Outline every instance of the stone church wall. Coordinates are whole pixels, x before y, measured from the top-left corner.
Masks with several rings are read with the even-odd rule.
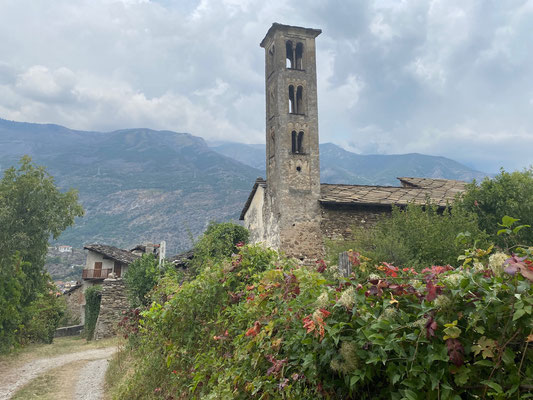
[[[371,227],[382,217],[386,215],[390,215],[391,211],[391,207],[363,206],[349,205],[321,205],[322,217],[321,228],[323,237],[334,240],[345,239],[350,239],[353,232],[353,227]]]
[[[119,278],[116,279],[108,278],[103,281],[102,288],[102,295],[100,307],[100,312],[98,317],[94,334],[95,341],[101,339],[115,335],[117,325],[123,317],[123,311],[127,311],[129,308],[129,303],[127,297],[126,288],[123,279]]]

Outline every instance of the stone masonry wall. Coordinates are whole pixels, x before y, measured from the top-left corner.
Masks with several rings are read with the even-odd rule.
[[[321,228],[323,237],[334,240],[346,239],[350,239],[352,235],[354,227],[372,227],[382,216],[391,214],[391,209],[388,207],[367,207],[344,205],[322,205],[322,217]]]
[[[116,327],[122,318],[123,316],[123,311],[127,311],[129,308],[129,303],[127,297],[126,288],[123,279],[119,278],[115,279],[110,278],[103,280],[102,291],[102,295],[99,315],[97,321],[94,336],[95,340],[97,340],[116,335]]]
[[[66,303],[66,310],[68,317],[67,323],[70,325],[79,324],[83,324],[84,320],[83,305],[85,302],[82,285],[81,285],[63,295]]]

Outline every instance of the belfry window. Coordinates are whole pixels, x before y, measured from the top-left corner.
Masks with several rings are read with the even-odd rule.
[[[292,69],[296,69],[300,70],[303,69],[303,44],[298,42],[295,46],[292,41],[286,41],[286,68]]]
[[[303,69],[303,65],[302,61],[303,57],[303,45],[302,43],[298,43],[296,46],[295,51],[295,68],[299,70],[301,70]]]
[[[294,68],[295,64],[295,56],[292,41],[287,41],[286,44],[286,68]]]
[[[294,114],[304,114],[303,97],[303,86],[298,86],[295,91],[295,88],[292,84],[289,87],[289,95],[288,93],[289,101],[289,113]]]
[[[296,131],[292,131],[291,134],[292,143],[292,147],[291,149],[293,154],[303,154],[304,152],[304,147],[303,149],[304,143],[303,144],[304,137],[304,133],[305,132],[301,131],[297,133]]]
[[[296,96],[296,113],[299,114],[304,114],[303,103],[303,88],[302,86],[298,86]]]
[[[296,109],[295,92],[294,87],[295,86],[291,85],[289,87],[289,113],[293,114],[297,114]]]

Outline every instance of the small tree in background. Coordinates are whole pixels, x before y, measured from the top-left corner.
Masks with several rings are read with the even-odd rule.
[[[129,265],[127,272],[124,278],[127,286],[129,302],[133,308],[148,304],[149,300],[146,296],[157,283],[161,273],[158,263],[153,254],[144,254],[143,256]]]
[[[193,270],[199,270],[203,264],[209,260],[217,260],[228,257],[237,252],[237,245],[240,243],[244,244],[248,242],[249,233],[244,227],[231,223],[219,223],[211,222],[204,233],[199,239],[194,248],[194,258],[191,264]]]
[[[477,214],[479,227],[490,235],[493,242],[502,248],[522,243],[533,243],[533,229],[523,229],[511,238],[507,236],[498,236],[496,228],[504,216],[508,215],[518,219],[521,224],[533,225],[533,167],[521,172],[506,172],[502,169],[498,175],[492,179],[486,178],[479,184],[475,182],[467,186],[467,190],[462,197],[461,201],[456,203],[456,207],[461,207],[465,210]]]

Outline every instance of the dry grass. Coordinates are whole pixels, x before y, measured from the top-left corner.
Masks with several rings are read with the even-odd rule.
[[[15,393],[11,400],[69,400],[74,398],[74,393],[80,370],[88,361],[77,361],[54,369],[47,372],[34,379]]]

